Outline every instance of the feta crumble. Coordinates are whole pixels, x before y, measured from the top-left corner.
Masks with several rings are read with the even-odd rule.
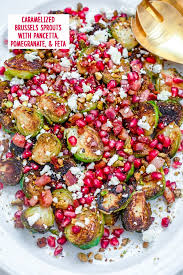
[[[111,58],[113,62],[117,65],[120,65],[120,61],[122,56],[120,52],[119,53],[118,49],[112,46],[111,46],[109,50],[108,49],[108,54],[111,55]]]

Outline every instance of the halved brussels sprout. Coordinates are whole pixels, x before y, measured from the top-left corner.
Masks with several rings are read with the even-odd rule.
[[[129,179],[133,176],[135,169],[134,165],[132,162],[131,167],[127,174],[126,178],[126,182],[128,182]]]
[[[34,196],[39,196],[43,190],[43,189],[42,185],[41,187],[35,184],[35,180],[40,176],[40,174],[38,170],[37,171],[31,172],[22,178],[20,182],[20,185],[26,197],[30,199],[31,198]]]
[[[67,120],[70,113],[70,111],[67,105],[66,104],[66,100],[57,96],[58,95],[52,94],[43,94],[43,95],[39,97],[38,106],[38,107],[49,123],[52,124],[53,122],[58,123],[62,123],[66,121]]]
[[[157,135],[162,134],[165,136],[169,137],[171,141],[171,144],[169,148],[166,152],[167,153],[168,153],[170,158],[172,158],[176,153],[180,145],[181,139],[181,131],[179,127],[175,122],[171,122],[170,124],[163,129],[159,131],[158,131]]]
[[[163,70],[162,70],[160,75],[159,76],[156,81],[156,87],[157,91],[161,91],[160,92],[164,90],[171,92],[171,86],[176,87],[180,89],[183,89],[183,83],[175,83],[173,82],[173,78],[183,79],[183,77],[178,73],[176,69],[172,68],[171,69]]]
[[[145,192],[136,192],[134,193],[130,202],[127,207],[124,211],[122,215],[122,219],[123,227],[128,231],[135,231],[139,232],[147,230],[150,226],[152,222],[151,215],[152,214],[150,204],[146,202],[145,197]]]
[[[11,119],[10,115],[4,114],[5,113],[1,114],[0,115],[0,122],[3,128],[3,130],[7,133],[11,134],[16,132],[16,129],[14,123],[12,121],[12,117]]]
[[[73,205],[73,200],[71,192],[67,191],[69,190],[63,189],[58,189],[52,192],[53,199],[53,203],[52,203],[54,207],[61,209],[67,209],[69,205]]]
[[[153,134],[154,130],[157,126],[159,118],[159,112],[158,107],[154,101],[150,101],[145,103],[140,103],[137,108],[137,114],[139,119],[143,119],[144,116],[145,118],[145,124],[146,122],[149,126],[149,127],[148,131],[146,128],[144,131],[146,136],[148,136]]]
[[[161,122],[165,124],[163,125],[167,125],[170,123],[174,121],[180,127],[183,122],[183,110],[182,106],[178,101],[174,100],[168,100],[166,101],[158,101],[157,106],[158,104],[160,115],[159,121],[161,124]]]
[[[17,55],[5,61],[6,73],[7,74],[12,77],[16,77],[24,79],[29,79],[40,72],[42,68],[42,62],[40,59],[36,59],[32,62],[28,61],[25,59],[23,54],[19,54],[21,55]]]
[[[164,190],[166,186],[166,184],[164,172],[162,167],[160,170],[162,174],[162,180],[147,180],[144,177],[140,183],[141,187],[143,192],[144,190],[146,199],[154,199],[162,195],[163,195]]]
[[[104,84],[105,82],[106,84],[112,80],[116,80],[119,84],[122,79],[123,75],[127,76],[126,75],[129,71],[130,73],[130,66],[129,62],[128,62],[123,59],[121,59],[121,61],[120,65],[115,66],[115,69],[110,70],[106,68],[105,67],[103,74],[102,72]]]
[[[62,146],[60,141],[54,134],[48,133],[44,133],[39,136],[37,141],[33,148],[32,153],[32,159],[39,164],[42,165],[46,164],[46,163],[51,161],[51,158],[58,155],[60,151]]]
[[[37,206],[30,207],[23,211],[21,217],[22,222],[27,229],[34,233],[38,232],[40,233],[44,233],[48,231],[54,224],[54,216],[53,211],[51,207],[47,208],[42,207],[39,205],[35,205]]]
[[[1,182],[6,185],[10,185],[12,186],[18,184],[21,178],[23,173],[23,169],[22,164],[19,160],[12,158],[13,159],[1,160],[0,161],[0,182]]]
[[[2,102],[2,101],[7,98],[7,93],[5,91],[8,87],[8,82],[6,81],[1,81],[0,79],[0,106]]]
[[[99,243],[102,236],[103,236],[104,226],[104,221],[103,214],[98,212],[94,212],[89,209],[85,208],[84,208],[81,213],[76,216],[76,218],[72,219],[71,224],[70,224],[65,228],[64,232],[67,239],[74,245],[80,248],[81,249],[88,249],[95,246]],[[72,226],[76,225],[78,224],[82,225],[81,228],[80,232],[78,234],[74,234],[72,231]]]
[[[105,225],[109,226],[113,226],[115,224],[119,217],[119,213],[121,212],[116,212],[114,213],[108,214],[104,214],[104,217]]]
[[[136,46],[138,45],[138,43],[133,34],[131,27],[131,18],[127,19],[123,17],[119,17],[112,25],[111,28],[111,33],[112,35],[121,45],[129,50],[130,50]]]
[[[30,135],[33,137],[37,135],[43,127],[44,123],[42,115],[36,110],[33,108],[29,108],[24,106],[20,106],[13,111],[12,116],[15,120],[16,122],[16,126],[18,131],[25,136],[29,136]]]
[[[119,211],[125,208],[128,204],[131,198],[131,195],[129,187],[124,183],[122,184],[122,191],[118,192],[116,191],[117,189],[117,187],[115,186],[111,188],[106,189],[108,188],[102,190],[98,197],[97,201],[98,209],[105,214],[111,214],[111,213]]]
[[[88,126],[84,126],[82,134],[78,134],[78,127],[74,127],[66,129],[66,132],[67,144],[70,151],[73,152],[74,157],[79,160],[87,163],[89,162],[98,161],[101,159],[104,151],[103,144],[97,132],[92,128]],[[69,141],[69,137],[73,136],[77,139],[77,143],[76,146],[72,146]]]

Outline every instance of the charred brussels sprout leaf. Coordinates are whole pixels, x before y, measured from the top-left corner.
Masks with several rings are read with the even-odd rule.
[[[104,147],[103,149],[103,144],[97,132],[92,128],[86,125],[83,129],[83,133],[81,134],[78,133],[78,129],[77,127],[73,127],[66,130],[66,132],[67,144],[70,151],[73,152],[75,158],[79,160],[87,163],[88,162],[98,161],[102,158]],[[77,141],[77,142],[76,146],[72,146],[69,141],[69,137],[70,137],[72,136],[76,137]]]
[[[19,132],[25,136],[29,136],[29,135],[33,137],[37,135],[40,131],[42,128],[44,123],[42,115],[36,110],[34,108],[30,108],[22,106],[20,107],[19,107],[14,110],[12,115],[16,122],[16,127]]]
[[[131,166],[130,170],[129,170],[126,178],[126,182],[128,182],[128,181],[133,175],[135,170],[134,165],[132,162]]]
[[[167,125],[170,123],[174,121],[177,125],[181,126],[181,125],[183,122],[183,110],[182,106],[178,101],[174,100],[168,100],[166,101],[160,101],[157,103],[159,108],[160,116],[159,122],[161,123],[161,122],[165,124],[163,125]]]
[[[21,216],[21,218],[22,222],[27,229],[34,233],[38,232],[40,233],[44,233],[46,232],[53,226],[54,222],[54,216],[53,211],[51,207],[47,208],[44,208],[38,205],[35,205],[37,206],[26,208],[28,209],[24,210]]]
[[[103,234],[104,228],[104,221],[103,214],[98,212],[94,212],[89,209],[84,208],[82,212],[75,217],[77,218],[72,219],[71,224],[70,224],[66,227],[64,232],[67,239],[74,245],[80,248],[81,249],[88,249],[97,245],[98,245],[99,242]],[[72,226],[79,224],[82,225],[79,233],[75,235],[72,231]]]
[[[105,225],[109,226],[113,226],[115,224],[119,217],[119,212],[115,212],[115,213],[108,214],[104,214],[104,217]]]
[[[158,132],[157,135],[162,134],[167,137],[169,137],[171,141],[171,144],[167,151],[165,152],[168,153],[171,158],[175,155],[179,147],[181,140],[181,131],[179,127],[175,122],[171,122],[170,124],[163,129]]]
[[[124,211],[122,215],[122,221],[124,228],[128,231],[135,231],[139,232],[147,230],[150,226],[152,222],[151,215],[151,211],[150,204],[146,202],[145,197],[145,193],[143,192],[136,192],[132,197],[132,198],[126,209]]]
[[[20,161],[16,159],[10,159],[6,160],[0,160],[0,182],[1,182],[6,185],[10,185],[12,186],[18,184],[21,178],[23,173],[23,169],[22,165]]]
[[[45,117],[50,124],[54,123],[52,122],[58,123],[62,123],[66,121],[67,120],[70,113],[70,111],[67,105],[66,104],[66,100],[57,96],[54,94],[45,94],[41,96],[40,96],[38,104],[38,106],[41,112]]]
[[[111,214],[111,213],[119,211],[125,208],[128,204],[131,198],[130,190],[126,184],[122,184],[122,191],[118,192],[118,187],[115,186],[110,189],[103,189],[99,195],[98,196],[97,202],[98,206],[98,209],[105,214]]]
[[[32,153],[32,159],[36,162],[41,165],[43,165],[46,163],[51,161],[51,158],[58,155],[61,149],[61,143],[59,139],[53,134],[49,133],[44,133],[40,135],[36,143],[33,148]]]
[[[131,27],[130,18],[128,19],[121,17],[120,17],[112,24],[111,29],[111,33],[112,35],[121,45],[129,50],[130,50],[135,47],[138,43],[135,38],[132,31]]]
[[[73,200],[72,195],[68,190],[64,189],[58,189],[52,192],[54,193],[52,193],[53,199],[53,206],[57,208],[63,209],[67,209],[69,205],[73,205]],[[54,201],[55,199],[55,203]]]
[[[34,196],[39,196],[43,190],[43,187],[40,187],[35,184],[35,181],[40,174],[39,171],[33,171],[35,172],[31,172],[22,179],[22,182],[21,187],[23,191],[27,198],[29,198],[29,199],[33,197]]]
[[[40,59],[36,59],[32,62],[28,61],[25,59],[23,54],[19,54],[21,55],[17,55],[5,61],[6,73],[7,74],[12,77],[16,77],[24,79],[31,79],[34,75],[39,74],[42,68],[42,62]]]
[[[11,117],[9,115],[5,114],[0,114],[0,123],[2,124],[3,130],[7,133],[11,134],[16,132],[15,124],[12,121]]]

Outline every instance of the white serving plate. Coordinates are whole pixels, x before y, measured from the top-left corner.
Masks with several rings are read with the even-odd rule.
[[[131,243],[121,251],[118,250],[104,253],[106,256],[115,260],[114,262],[96,261],[92,264],[86,263],[81,263],[77,258],[77,253],[81,251],[70,244],[64,245],[64,257],[57,258],[53,257],[53,251],[47,248],[39,249],[36,245],[36,240],[40,234],[34,236],[26,230],[14,229],[12,218],[13,214],[16,210],[10,206],[10,202],[14,199],[14,194],[18,187],[5,187],[1,193],[0,198],[0,275],[4,275],[8,274],[13,275],[56,275],[60,274],[64,275],[79,274],[107,274],[116,275],[120,274],[131,275],[136,274],[155,275],[173,275],[180,271],[183,267],[183,235],[182,226],[183,214],[182,210],[183,204],[183,199],[178,199],[174,206],[170,215],[173,219],[172,223],[166,230],[162,230],[160,225],[161,217],[167,216],[166,212],[162,211],[161,216],[156,218],[157,224],[153,225],[157,237],[147,250],[142,248],[142,234],[136,233],[124,233],[122,237],[130,237]],[[88,1],[81,2],[93,9],[106,7],[113,9],[120,9],[123,7],[124,12],[128,12],[133,13],[139,0],[130,0],[127,5],[125,0],[102,0],[99,2],[96,0]],[[34,13],[38,12],[45,13],[51,10],[58,10],[68,6],[74,6],[79,0],[63,0],[61,1],[55,0],[40,6],[29,12]],[[0,49],[1,47],[0,57],[7,56],[8,52],[2,43],[7,34],[5,26],[0,31]],[[183,188],[182,177],[182,171],[178,177],[174,177],[174,170],[169,177],[171,180],[175,179],[179,187]],[[124,249],[128,251],[122,259],[119,255]],[[162,199],[158,202],[165,210],[166,206]],[[157,201],[153,201],[151,207],[157,208]],[[94,248],[88,251],[97,252],[98,248]],[[183,161],[182,154],[178,154],[182,161]],[[175,66],[183,70],[183,66]]]

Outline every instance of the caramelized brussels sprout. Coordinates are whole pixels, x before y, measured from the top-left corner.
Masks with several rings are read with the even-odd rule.
[[[44,95],[40,96],[38,104],[38,107],[49,123],[52,124],[53,122],[58,123],[62,123],[66,121],[67,120],[70,113],[70,111],[67,105],[66,104],[66,100],[57,96],[58,95],[52,94],[42,94]]]
[[[170,124],[163,129],[159,131],[158,131],[157,135],[162,134],[167,137],[169,137],[171,141],[171,145],[170,146],[166,152],[167,153],[168,153],[171,158],[175,155],[179,147],[181,140],[181,131],[179,127],[175,122],[171,122]]]
[[[86,125],[83,129],[83,133],[81,134],[78,133],[78,127],[73,127],[66,130],[66,132],[67,144],[70,151],[73,152],[75,158],[81,161],[88,163],[89,162],[98,161],[102,158],[104,147],[103,149],[103,144],[97,132],[92,128]],[[69,143],[69,138],[71,137],[73,136],[77,139],[77,143],[76,146],[72,146],[70,142]]]
[[[154,101],[150,101],[145,103],[140,103],[137,108],[138,108],[137,112],[139,120],[140,118],[142,121],[144,117],[144,122],[148,124],[149,126],[149,130],[145,129],[145,135],[148,136],[153,134],[154,130],[157,126],[159,118],[159,112],[158,107]]]
[[[122,219],[123,227],[128,231],[135,231],[139,232],[147,230],[150,226],[152,222],[151,215],[152,212],[151,211],[150,204],[146,202],[145,197],[145,192],[135,192],[130,202],[127,207],[124,211],[122,215]]]
[[[39,136],[37,141],[33,148],[32,153],[32,159],[36,162],[41,165],[43,165],[46,163],[51,161],[51,158],[58,155],[61,149],[61,143],[59,139],[53,134],[49,133],[44,133]]]
[[[18,131],[25,136],[29,136],[29,135],[33,137],[37,135],[40,131],[42,128],[44,123],[42,115],[36,110],[34,108],[30,108],[22,106],[20,106],[13,111],[12,116],[15,120],[16,122],[16,126]]]
[[[135,47],[138,43],[135,38],[132,31],[131,26],[131,22],[130,24],[131,18],[127,19],[123,17],[120,17],[112,24],[111,29],[111,33],[112,35],[121,45],[129,50],[130,50]]]
[[[81,249],[88,249],[97,245],[98,245],[99,242],[103,234],[104,228],[104,221],[103,214],[98,212],[94,212],[89,209],[85,208],[84,208],[81,213],[76,216],[76,218],[72,219],[71,224],[70,224],[65,228],[64,232],[67,239],[74,245],[80,248]],[[72,230],[72,227],[78,224],[82,225],[81,226],[81,230],[78,234],[74,234]]]
[[[35,75],[39,73],[40,73],[42,66],[42,62],[40,59],[36,59],[32,62],[28,61],[25,59],[23,54],[19,54],[21,55],[17,55],[5,61],[6,73],[7,74],[12,77],[16,77],[24,79],[29,79],[33,77]]]
[[[174,121],[180,127],[183,122],[183,110],[182,106],[178,101],[174,100],[168,100],[166,101],[159,101],[157,104],[159,109],[160,115],[159,121],[161,124],[161,121],[164,125],[168,125],[170,123]]]
[[[117,221],[119,217],[119,213],[121,212],[116,212],[114,213],[108,214],[104,214],[104,217],[105,225],[109,226],[113,226]]]
[[[21,218],[22,222],[27,229],[34,233],[38,232],[40,233],[44,233],[48,231],[54,224],[54,216],[53,211],[51,207],[47,208],[44,208],[39,205],[35,205],[37,206],[27,208],[27,209],[22,212]]]
[[[160,170],[162,174],[162,180],[146,180],[146,177],[142,179],[142,181],[140,183],[141,187],[143,192],[144,190],[146,199],[154,199],[162,195],[166,186],[166,184],[164,172],[162,168]]]
[[[16,132],[16,129],[14,123],[13,124],[11,116],[3,113],[4,114],[0,114],[0,122],[2,126],[4,131],[7,133],[11,134]]]
[[[43,187],[37,186],[35,183],[35,181],[40,174],[38,170],[37,171],[31,172],[27,175],[22,178],[20,182],[20,185],[26,197],[30,199],[31,198],[34,196],[39,196],[43,190]]]
[[[21,178],[23,173],[23,169],[22,164],[19,160],[12,158],[13,159],[1,160],[0,161],[0,182],[1,182],[6,185],[10,185],[12,186],[18,184]]]
[[[171,92],[171,86],[176,87],[180,89],[183,89],[183,83],[174,83],[173,80],[174,78],[183,79],[183,77],[178,73],[176,69],[170,68],[172,69],[162,70],[160,75],[159,76],[156,81],[156,89],[161,92],[161,91],[165,90]]]
[[[1,81],[0,79],[0,106],[2,104],[3,100],[7,98],[7,93],[5,91],[8,87],[8,82],[6,81]]]
[[[119,193],[118,190],[119,186],[117,187],[115,186],[111,188],[105,189],[104,188],[98,196],[97,202],[98,206],[98,209],[105,214],[111,214],[111,213],[119,211],[125,208],[128,204],[131,198],[131,196],[130,191],[128,187],[124,182],[121,187],[121,189]]]
[[[52,192],[54,193],[52,193],[53,199],[53,203],[52,203],[54,207],[62,209],[67,209],[69,205],[73,205],[73,200],[72,195],[68,190],[64,189],[58,189]]]

